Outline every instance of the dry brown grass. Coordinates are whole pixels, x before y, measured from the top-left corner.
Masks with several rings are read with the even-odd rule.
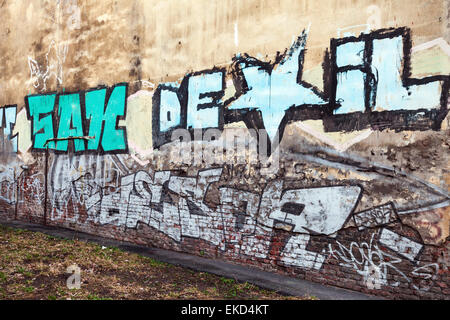
[[[311,297],[299,298],[283,296],[273,291],[264,290],[249,283],[239,283],[234,280],[202,272],[195,272],[189,269],[175,266],[136,254],[122,251],[116,248],[108,248],[78,240],[64,240],[40,233],[0,226],[0,299],[114,299],[255,299],[311,299]],[[68,289],[66,282],[70,274],[66,273],[67,267],[75,264],[81,268],[81,289]]]

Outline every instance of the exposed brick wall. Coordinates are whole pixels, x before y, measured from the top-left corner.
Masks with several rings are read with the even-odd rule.
[[[77,202],[73,202],[74,194],[68,194],[64,206],[55,206],[50,192],[48,203],[47,224],[144,245],[153,246],[246,265],[251,265],[265,270],[312,281],[396,299],[449,299],[448,240],[439,245],[425,245],[418,231],[398,219],[386,225],[375,226],[359,230],[354,225],[343,228],[331,236],[297,233],[285,230],[275,223],[273,228],[269,228],[248,216],[251,206],[247,204],[246,220],[241,220],[240,229],[236,228],[238,214],[232,210],[243,209],[238,206],[234,208],[226,200],[214,193],[230,181],[216,179],[207,189],[206,195],[196,199],[185,194],[183,198],[192,200],[190,212],[191,217],[202,218],[197,210],[206,202],[218,202],[216,207],[211,206],[208,215],[216,217],[205,223],[197,238],[191,235],[183,225],[169,221],[169,225],[160,229],[149,226],[148,217],[153,217],[152,210],[158,210],[158,206],[139,201],[120,201],[116,203],[99,201],[96,208],[86,209],[87,192]],[[38,197],[20,192],[17,216],[19,220],[43,223],[42,197],[44,192],[43,183]],[[178,215],[183,216],[181,196],[175,193],[169,184],[165,199],[163,203],[176,203]],[[15,205],[2,201],[2,215],[12,219],[15,214]],[[108,210],[112,210],[118,219],[110,223],[95,219]],[[401,238],[397,244],[384,241],[383,230],[388,230]],[[133,212],[141,214],[135,226],[127,228],[126,224]],[[23,190],[37,168],[32,168],[18,189]],[[276,200],[270,199],[271,208],[258,208],[259,216],[265,209],[276,210]],[[419,248],[401,246],[401,241],[410,241]],[[126,188],[109,192],[109,196],[126,192]],[[268,204],[263,191],[262,200],[255,198],[261,205]],[[219,243],[215,243],[214,234],[221,234]],[[175,230],[179,230],[180,239],[175,239]],[[86,179],[83,185],[90,185]],[[125,203],[128,210],[122,210]],[[222,179],[226,174],[219,173]],[[196,176],[189,181],[198,180]],[[245,200],[252,201],[248,195]]]

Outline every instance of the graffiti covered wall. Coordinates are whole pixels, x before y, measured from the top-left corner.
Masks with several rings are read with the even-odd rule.
[[[450,2],[442,0],[316,1],[303,0],[195,1],[104,1],[95,4],[80,0],[59,0],[28,3],[6,1],[0,14],[2,23],[0,100],[0,217],[61,226],[102,236],[244,264],[321,283],[394,298],[450,299],[450,194],[450,132],[449,99],[450,77]]]

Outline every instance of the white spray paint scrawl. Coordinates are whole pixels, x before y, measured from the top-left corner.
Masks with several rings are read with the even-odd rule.
[[[401,236],[396,233],[384,228],[380,233],[379,242],[383,245],[412,261],[414,261],[416,256],[418,255],[423,246],[422,245],[407,238]]]
[[[53,39],[45,56],[45,63],[41,65],[34,59],[28,56],[28,63],[30,70],[30,81],[35,88],[43,92],[47,90],[47,83],[50,78],[54,77],[57,85],[62,85],[63,81],[63,65],[65,61],[68,50],[68,44],[61,44],[57,45]]]
[[[293,232],[310,233],[310,231],[321,234],[330,235],[341,229],[355,206],[358,200],[362,190],[360,186],[334,186],[330,187],[290,190],[286,191],[277,205],[270,215],[270,218],[282,221],[288,224],[294,225]]]

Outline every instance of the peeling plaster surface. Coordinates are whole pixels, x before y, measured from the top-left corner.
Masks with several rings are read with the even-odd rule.
[[[450,299],[449,251],[450,195],[450,119],[449,111],[450,63],[449,0],[370,0],[314,1],[310,0],[132,1],[43,0],[30,2],[3,1],[0,16],[0,217],[52,224],[126,241],[227,260],[322,283],[400,299]],[[46,213],[43,203],[48,194]]]

